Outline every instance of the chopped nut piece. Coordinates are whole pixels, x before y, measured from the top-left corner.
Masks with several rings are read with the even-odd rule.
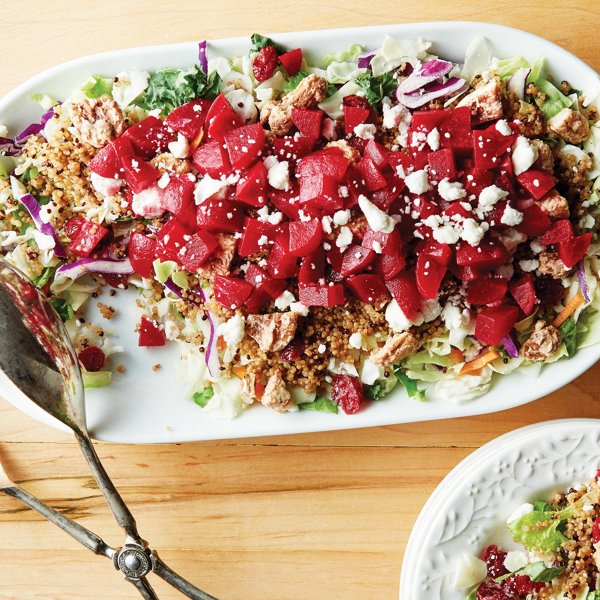
[[[169,153],[163,153],[157,155],[149,161],[151,165],[157,168],[161,174],[167,173],[186,174],[191,171],[191,166],[188,160],[178,158]]]
[[[242,384],[240,394],[240,396],[244,404],[249,405],[253,404],[257,398],[256,389],[256,374],[251,371],[247,371],[244,376],[242,380]]]
[[[410,332],[404,332],[400,333],[395,333],[389,336],[383,347],[375,349],[371,352],[370,357],[375,364],[384,365],[388,365],[396,363],[417,350],[420,346],[420,342],[416,336]]]
[[[550,146],[546,143],[539,139],[529,139],[529,144],[537,149],[538,153],[538,157],[533,167],[552,173],[554,172],[554,158]]]
[[[262,351],[269,351],[276,352],[286,347],[293,339],[296,331],[299,314],[292,312],[276,313],[261,315],[249,315],[246,320],[246,333],[256,341]]]
[[[538,203],[539,207],[553,220],[568,219],[570,215],[569,205],[567,199],[560,195],[557,191],[553,189],[544,196]]]
[[[568,108],[564,108],[555,116],[548,119],[547,124],[548,128],[570,143],[574,144],[578,144],[586,140],[590,133],[590,129],[589,124],[585,116],[578,112]]]
[[[529,338],[522,347],[520,353],[523,358],[534,361],[544,360],[550,358],[556,351],[560,343],[558,331],[554,326],[546,324],[544,320],[538,320],[535,325],[534,330]]]
[[[232,261],[235,255],[236,241],[233,235],[227,234],[217,234],[219,246],[205,264],[197,270],[198,275],[210,281],[214,280],[215,275],[228,275]]]
[[[281,371],[277,370],[274,374],[270,376],[267,382],[264,393],[261,399],[261,404],[278,412],[285,412],[296,405],[291,400],[291,396],[284,383]]]
[[[543,275],[548,275],[555,279],[562,279],[570,270],[564,265],[557,252],[543,251],[538,255],[539,264],[538,271]]]
[[[122,112],[115,100],[109,97],[102,97],[95,99],[87,98],[81,102],[71,104],[70,108],[73,125],[82,141],[91,145],[96,148],[101,148],[125,131],[125,124]]]
[[[352,164],[357,162],[361,159],[360,153],[357,149],[349,145],[349,143],[345,140],[338,140],[330,142],[326,145],[326,149],[327,148],[335,147],[340,149],[342,153],[348,160]]]

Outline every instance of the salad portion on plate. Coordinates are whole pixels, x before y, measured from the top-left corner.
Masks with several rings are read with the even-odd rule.
[[[497,60],[482,37],[473,40],[462,65],[431,54],[431,42],[386,37],[379,49],[355,45],[312,65],[300,48],[284,48],[270,38],[254,34],[248,53],[240,56],[211,56],[210,44],[199,43],[198,63],[187,70],[167,68],[151,73],[135,69],[114,74],[93,74],[66,98],[35,95],[46,111],[40,120],[11,138],[6,130],[0,144],[0,245],[3,255],[49,294],[76,344],[88,386],[103,386],[119,375],[118,353],[124,351],[107,331],[115,309],[107,302],[97,303],[105,324],[86,322],[85,307],[101,290],[137,287],[139,346],[181,345],[181,370],[190,381],[190,396],[205,411],[231,417],[258,403],[280,412],[303,410],[355,413],[402,385],[415,400],[432,396],[467,401],[488,391],[494,376],[518,370],[537,375],[544,364],[572,356],[579,348],[598,342],[598,245],[596,224],[600,168],[600,87],[580,91],[553,79],[542,57],[532,65],[522,58]]]
[[[481,558],[464,557],[456,574],[456,584],[460,587],[468,587],[475,584],[467,596],[469,600],[479,600],[560,599],[595,600],[600,597],[600,488],[597,481],[600,477],[599,471],[595,478],[586,485],[575,486],[550,498],[520,505],[507,519],[507,527],[514,541],[519,544],[519,549],[506,551],[494,544],[486,547]]]

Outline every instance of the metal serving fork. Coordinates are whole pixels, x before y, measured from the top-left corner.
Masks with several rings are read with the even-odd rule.
[[[101,464],[87,430],[82,377],[76,354],[62,321],[46,297],[19,270],[0,259],[0,370],[15,386],[38,406],[72,430],[96,481],[118,523],[125,532],[126,538],[123,548],[112,548],[94,533],[56,511],[12,482],[0,464],[0,491],[17,499],[58,526],[90,550],[110,559],[114,564],[147,600],[159,600],[145,576],[152,571],[188,597],[197,600],[217,600],[196,587],[168,567],[139,535],[134,518]]]

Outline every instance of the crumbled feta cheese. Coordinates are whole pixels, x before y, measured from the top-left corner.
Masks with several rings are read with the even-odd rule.
[[[373,251],[377,254],[381,254],[383,250],[380,242],[376,240],[375,239],[372,243],[372,247]]]
[[[309,312],[309,307],[305,305],[300,302],[292,302],[289,307],[291,311],[298,314],[302,316],[308,316]]]
[[[428,176],[425,170],[421,169],[410,174],[405,177],[405,182],[410,192],[414,194],[422,194],[431,189],[431,187],[428,180]]]
[[[351,215],[350,210],[340,210],[335,212],[333,216],[333,221],[335,225],[341,226],[345,225],[349,222]]]
[[[157,182],[158,187],[162,189],[166,188],[170,182],[170,176],[168,172],[164,172]]]
[[[370,227],[374,231],[378,231],[386,233],[391,233],[395,226],[395,221],[392,217],[381,210],[364,195],[360,195],[358,201],[360,207]]]
[[[98,192],[105,197],[112,197],[117,193],[125,182],[123,180],[112,178],[106,178],[101,176],[96,173],[92,172],[90,179],[94,190]]]
[[[441,313],[442,320],[444,321],[445,325],[449,332],[449,343],[457,347],[461,347],[467,335],[471,333],[470,328],[471,316],[468,309],[461,309],[448,301],[444,307]]]
[[[438,128],[433,128],[427,135],[426,141],[432,151],[438,150],[440,146],[440,134]]]
[[[362,139],[373,139],[377,130],[375,124],[369,124],[363,123],[358,125],[354,129],[354,134],[358,137]]]
[[[293,294],[289,290],[285,290],[279,297],[275,299],[274,303],[276,308],[280,310],[287,310],[296,300]]]
[[[271,224],[273,225],[277,225],[281,223],[283,219],[283,215],[282,212],[277,211],[268,216],[267,221]]]
[[[50,235],[45,234],[34,228],[32,232],[33,237],[38,247],[41,251],[54,249],[56,243],[53,237]]]
[[[353,235],[351,230],[347,226],[343,226],[340,230],[338,235],[336,239],[336,245],[342,252],[352,243]]]
[[[501,223],[509,226],[513,226],[517,225],[521,223],[523,219],[523,213],[509,206],[507,206],[504,211],[501,218]]]
[[[164,211],[161,206],[162,190],[155,185],[144,190],[137,194],[133,194],[131,206],[133,212],[137,215],[143,217],[157,217],[163,214]]]
[[[533,259],[529,260],[524,259],[519,261],[519,265],[521,269],[525,272],[532,272],[536,270],[539,266],[539,262],[537,259]]]
[[[504,136],[508,136],[512,135],[513,132],[509,125],[505,119],[501,119],[496,122],[495,129]]]
[[[257,214],[258,220],[262,221],[263,222],[267,222],[269,217],[269,207],[265,205],[266,206],[264,206],[257,210]]]
[[[479,195],[478,206],[479,210],[485,213],[489,212],[495,205],[500,200],[508,196],[509,193],[495,185],[491,185],[482,190]]]
[[[530,144],[528,140],[523,136],[519,135],[513,147],[511,158],[515,174],[518,175],[529,169],[538,158],[538,151],[536,147]]]
[[[446,224],[438,227],[432,230],[433,237],[437,242],[447,244],[455,244],[459,240],[460,236],[460,232],[454,227],[450,224]]]
[[[259,246],[263,246],[267,244],[268,244],[269,240],[267,236],[263,234],[264,235],[261,235],[257,242]]]
[[[360,374],[360,378],[362,383],[369,385],[373,385],[381,376],[381,368],[368,358],[363,362]]]
[[[217,334],[223,338],[227,345],[233,347],[238,345],[244,337],[245,323],[245,318],[239,315],[235,315],[223,323],[221,323],[217,328]]]
[[[360,333],[356,332],[352,334],[351,334],[349,338],[349,345],[354,348],[359,349],[361,349],[363,341],[363,337]]]
[[[527,239],[526,235],[520,232],[515,229],[509,229],[501,235],[500,239],[505,247],[511,252],[521,243]]]
[[[450,182],[446,177],[439,182],[437,189],[439,194],[442,198],[447,201],[455,201],[465,197],[467,193],[463,186],[462,182]]]
[[[462,223],[462,231],[459,237],[473,246],[477,246],[485,234],[486,228],[473,219],[465,219]]]
[[[322,134],[326,139],[330,140],[334,140],[337,138],[336,131],[336,124],[335,120],[331,119],[332,118],[326,117],[323,122]]]
[[[327,215],[323,216],[321,220],[322,226],[323,231],[328,234],[332,234],[332,217],[331,217]]]
[[[209,198],[217,194],[227,186],[228,182],[226,178],[214,179],[208,175],[204,175],[196,184],[194,191],[195,204],[199,205]]]
[[[177,158],[182,159],[187,158],[189,151],[189,144],[185,136],[178,132],[176,140],[168,144],[168,148],[172,155]]]
[[[165,337],[169,340],[173,341],[177,339],[180,332],[178,325],[173,320],[167,319],[164,323],[164,329]]]
[[[272,187],[279,190],[288,190],[290,185],[289,178],[289,163],[286,161],[280,161],[274,156],[268,156],[263,162],[268,171],[267,175],[269,184]]]
[[[385,311],[385,318],[392,330],[399,333],[408,330],[413,324],[406,316],[394,298],[388,304]]]
[[[418,325],[424,322],[426,323],[434,320],[439,317],[442,311],[442,307],[436,299],[429,299],[422,302],[420,309],[420,317],[413,319],[413,324]],[[420,323],[417,321],[421,321]]]
[[[386,129],[395,129],[400,123],[405,112],[404,108],[400,103],[392,106],[391,101],[388,97],[383,98],[382,126]]]

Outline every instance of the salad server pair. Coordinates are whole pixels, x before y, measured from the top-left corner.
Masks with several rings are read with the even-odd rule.
[[[43,294],[24,275],[4,261],[0,260],[0,370],[15,386],[38,406],[72,430],[94,477],[120,527],[124,530],[126,537],[123,547],[114,548],[106,544],[99,536],[50,507],[11,481],[0,463],[0,491],[18,500],[59,527],[88,549],[111,560],[113,564],[146,600],[158,600],[157,595],[145,576],[153,572],[186,596],[195,600],[217,600],[186,580],[166,565],[139,534],[135,520],[101,463],[88,433],[85,414],[84,391],[78,359],[61,319]]]

